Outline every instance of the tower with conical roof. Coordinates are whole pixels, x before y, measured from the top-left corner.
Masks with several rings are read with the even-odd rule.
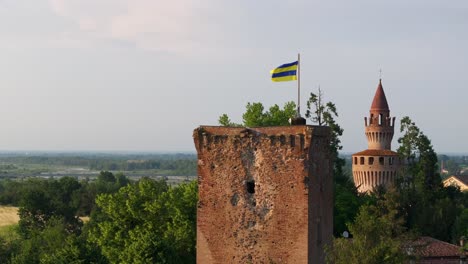
[[[390,117],[390,111],[382,84],[381,78],[380,80],[370,109],[370,114],[369,118],[365,117],[365,133],[368,143],[368,149],[352,155],[352,169],[354,182],[360,193],[372,191],[376,187],[380,185],[387,187],[393,184],[396,178],[398,171],[401,167],[401,163],[396,152],[391,150],[391,144],[394,133],[395,117]]]

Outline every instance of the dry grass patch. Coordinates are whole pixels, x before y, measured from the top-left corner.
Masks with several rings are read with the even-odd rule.
[[[0,206],[0,227],[3,226],[7,226],[17,224],[19,220],[18,212],[18,208],[17,207],[7,206]]]
[[[8,226],[18,224],[19,220],[20,220],[18,214],[18,207],[8,206],[0,206],[0,227]],[[90,217],[88,216],[81,216],[83,217],[78,217],[85,223],[89,222]]]

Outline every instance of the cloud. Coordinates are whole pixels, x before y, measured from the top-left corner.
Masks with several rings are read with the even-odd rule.
[[[90,37],[101,38],[128,42],[136,46],[146,49],[171,52],[187,52],[197,45],[197,35],[200,31],[201,23],[201,11],[194,0],[162,1],[154,0],[49,0],[49,5],[54,13],[73,22],[76,26],[79,33],[83,33]]]

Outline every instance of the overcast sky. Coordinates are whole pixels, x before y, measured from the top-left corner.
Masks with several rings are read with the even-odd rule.
[[[432,141],[437,152],[468,152],[468,0],[390,0],[321,1],[299,0],[281,1],[157,0],[0,0],[0,150],[194,151],[191,131],[199,125],[215,125],[219,116],[225,112],[235,121],[240,122],[246,103],[259,101],[268,106],[296,99],[296,82],[272,83],[268,71],[281,64],[291,62],[301,53],[303,105],[310,93],[320,85],[325,94],[325,99],[335,103],[340,115],[339,122],[345,131],[342,140],[346,153],[367,149],[363,118],[367,115],[378,83],[379,69],[383,69],[383,83],[392,115],[398,118],[409,115]]]

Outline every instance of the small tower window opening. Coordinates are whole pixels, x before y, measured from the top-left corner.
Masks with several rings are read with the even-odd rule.
[[[364,165],[364,157],[361,157],[360,160],[360,165]]]
[[[381,114],[379,114],[378,119],[378,123],[380,127],[382,124],[383,115]]]
[[[389,157],[389,165],[393,165],[394,163],[394,157]]]
[[[253,180],[249,180],[251,181],[247,181],[246,184],[247,192],[251,194],[254,194],[255,192],[255,181]]]
[[[369,165],[373,165],[374,161],[374,157],[369,157],[369,162],[368,160],[369,164]]]
[[[358,163],[357,157],[354,157],[354,164],[357,165]]]
[[[384,165],[384,157],[379,157],[379,163],[380,165]]]

